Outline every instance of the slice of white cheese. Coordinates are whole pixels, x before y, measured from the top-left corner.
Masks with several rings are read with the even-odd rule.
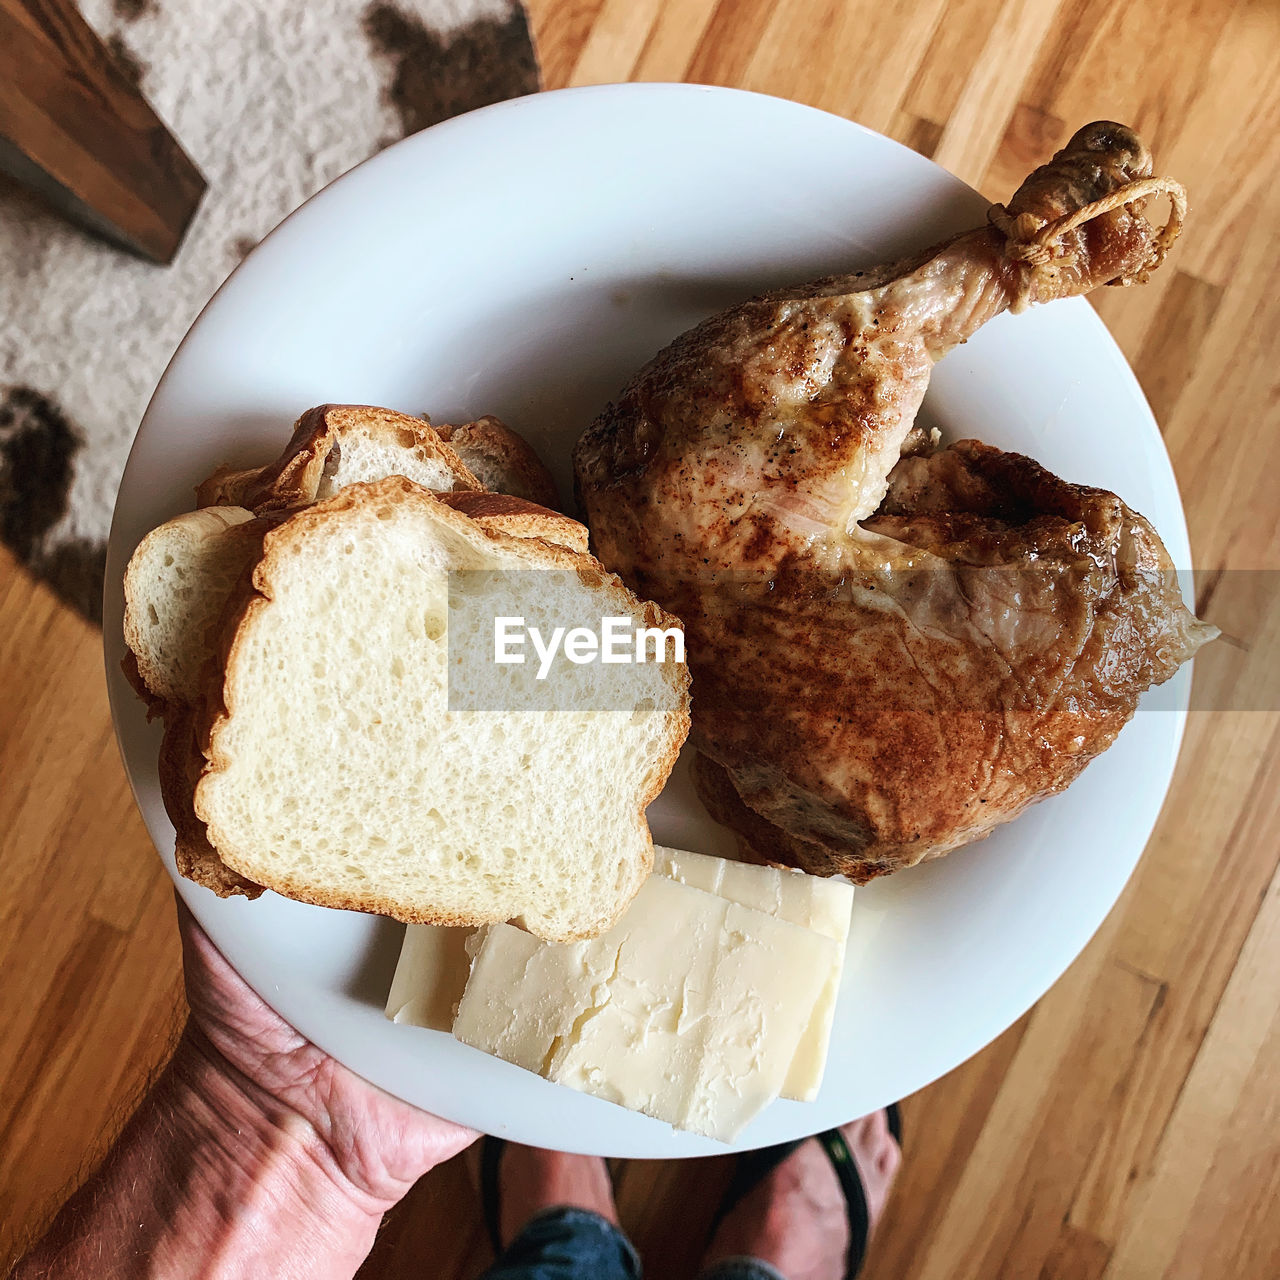
[[[450,1032],[455,1011],[466,986],[470,963],[465,943],[474,932],[471,928],[422,925],[408,925],[386,1005],[385,1014],[391,1021]]]
[[[655,846],[654,872],[788,922],[812,929],[837,942],[837,952],[781,1091],[783,1097],[809,1102],[817,1096],[823,1078],[844,961],[853,897],[853,885],[844,882],[808,875],[803,872],[729,861],[720,858]]]
[[[545,944],[509,924],[490,927],[475,959],[452,1030],[458,1039],[551,1079],[702,1134],[728,1140],[780,1092],[836,958],[838,943],[822,934],[661,876],[651,876],[618,925],[597,939],[561,945]]]

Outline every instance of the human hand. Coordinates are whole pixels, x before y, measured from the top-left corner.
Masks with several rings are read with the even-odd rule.
[[[202,1276],[224,1280],[351,1280],[371,1247],[383,1214],[429,1169],[467,1146],[477,1135],[399,1101],[349,1071],[289,1027],[238,976],[179,899],[178,919],[191,1015],[177,1050],[92,1176],[78,1189],[12,1274],[14,1280],[53,1276],[76,1279]]]
[[[423,1173],[462,1150],[476,1138],[475,1132],[422,1111],[388,1094],[356,1075],[295,1031],[252,990],[223,957],[179,897],[177,907],[191,1020],[180,1051],[197,1055],[230,1081],[253,1109],[315,1150],[360,1197],[391,1207]]]

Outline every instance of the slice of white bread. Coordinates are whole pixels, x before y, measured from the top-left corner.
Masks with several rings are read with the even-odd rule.
[[[472,422],[458,425],[442,424],[433,429],[453,449],[486,489],[515,496],[545,507],[559,507],[558,493],[553,479],[537,454],[525,440],[496,417],[486,415]]]
[[[233,588],[260,558],[264,535],[281,517],[256,518],[239,507],[219,507],[186,513],[156,528],[140,543],[126,568],[124,633],[129,652],[124,671],[152,714],[162,714],[165,726],[158,767],[161,797],[175,829],[175,862],[181,874],[225,897],[236,893],[255,898],[264,890],[221,863],[192,807],[193,791],[205,761],[197,743],[195,705],[202,700],[221,630],[222,615]]]
[[[221,506],[185,513],[156,528],[141,541],[130,560],[124,576],[124,639],[136,662],[137,673],[149,693],[163,702],[195,703],[201,685],[200,676],[210,653],[221,611],[236,580],[261,553],[262,537],[269,522],[256,520],[250,511],[234,506]]]
[[[683,662],[641,663],[628,668],[627,696],[608,708],[454,711],[447,703],[450,570],[568,570],[547,576],[541,604],[548,616],[627,616],[636,627],[678,628],[678,621],[633,595],[591,557],[539,539],[518,539],[489,528],[400,476],[349,486],[335,497],[298,511],[264,536],[262,559],[225,608],[220,685],[211,693],[197,734],[208,763],[196,786],[194,808],[222,862],[252,882],[318,905],[373,911],[407,921],[458,925],[517,920],[539,937],[555,942],[594,936],[616,921],[650,871],[654,854],[643,812],[665,782],[688,729],[688,674]]]
[[[295,423],[293,434],[280,458],[264,467],[245,469],[220,468],[197,488],[197,506],[235,505],[257,513],[327,499],[349,484],[399,474],[435,491],[480,490],[484,487],[456,453],[426,421],[374,406],[327,404],[308,409]]]

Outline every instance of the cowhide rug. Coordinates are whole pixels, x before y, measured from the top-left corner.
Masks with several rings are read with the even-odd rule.
[[[144,263],[72,226],[15,184],[0,179],[0,539],[87,617],[99,618],[105,545],[115,493],[135,429],[168,358],[202,306],[243,256],[292,209],[344,171],[395,140],[450,116],[538,89],[538,69],[524,10],[516,0],[80,0],[83,13],[115,53],[208,180],[209,188],[174,262],[167,269]]]

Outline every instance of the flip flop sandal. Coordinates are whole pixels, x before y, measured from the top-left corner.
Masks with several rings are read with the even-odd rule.
[[[857,1167],[847,1143],[838,1128],[813,1136],[828,1154],[844,1194],[850,1233],[850,1241],[846,1259],[845,1280],[854,1280],[863,1265],[870,1234],[870,1218],[865,1191]],[[740,1157],[709,1234],[713,1237],[722,1220],[809,1137],[791,1142],[749,1152]],[[886,1107],[888,1130],[901,1147],[902,1122],[898,1103]]]
[[[507,1143],[504,1139],[486,1136],[481,1140],[480,1159],[480,1186],[481,1202],[485,1226],[495,1256],[501,1255],[504,1247],[501,1242],[499,1172],[501,1159]],[[613,1162],[606,1161],[606,1166],[609,1171],[611,1181],[616,1181]]]
[[[480,1187],[483,1218],[495,1257],[501,1254],[499,1173],[501,1158],[507,1144],[503,1139],[486,1136],[481,1139],[480,1166]]]

